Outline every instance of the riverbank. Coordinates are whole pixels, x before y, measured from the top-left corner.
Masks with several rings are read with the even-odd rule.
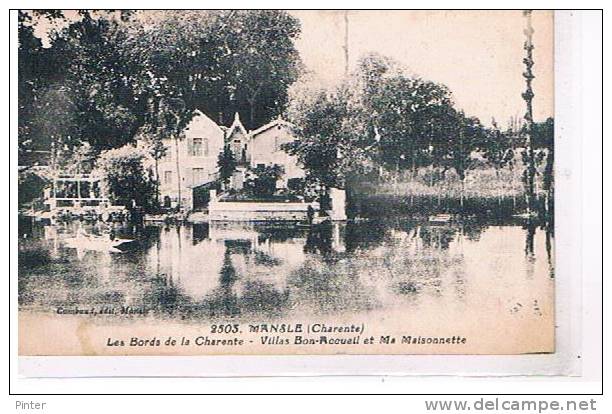
[[[378,217],[382,214],[390,216],[405,215],[427,216],[442,213],[460,214],[466,216],[508,217],[525,212],[527,208],[527,201],[525,196],[521,169],[508,167],[496,170],[491,168],[480,168],[468,171],[463,183],[454,171],[447,171],[444,175],[430,168],[421,168],[415,176],[410,171],[398,174],[389,173],[377,180],[361,180],[352,185],[348,194],[348,209],[350,217]],[[535,183],[538,215],[547,215],[552,206],[544,189],[541,173]]]

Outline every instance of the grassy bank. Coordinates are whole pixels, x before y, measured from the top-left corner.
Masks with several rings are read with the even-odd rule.
[[[505,168],[497,170],[490,168],[481,168],[468,171],[463,184],[455,171],[448,171],[443,175],[429,167],[418,171],[416,176],[408,172],[397,174],[389,174],[377,180],[362,181],[353,186],[349,192],[349,212],[351,216],[371,217],[383,215],[427,215],[441,213],[458,213],[466,215],[505,217],[525,211],[527,206],[521,177],[522,169],[516,168]],[[536,184],[538,210],[546,211],[546,195],[543,189],[541,173]]]

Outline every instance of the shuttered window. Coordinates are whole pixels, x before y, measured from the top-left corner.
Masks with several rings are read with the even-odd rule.
[[[204,138],[193,138],[189,143],[189,152],[191,156],[195,156],[199,157],[204,156],[209,156],[208,139]]]

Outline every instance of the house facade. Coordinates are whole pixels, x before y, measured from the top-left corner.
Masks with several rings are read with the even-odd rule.
[[[282,146],[295,140],[293,133],[293,126],[289,123],[281,119],[277,119],[253,131],[249,135],[249,145],[246,152],[248,161],[251,167],[275,165],[283,166],[284,173],[278,186],[286,187],[289,179],[294,178],[304,178],[305,172],[299,165],[296,157],[287,153]]]
[[[242,189],[248,174],[248,169],[260,166],[267,166],[278,165],[283,167],[284,173],[277,184],[277,188],[286,188],[289,179],[296,178],[303,178],[305,174],[304,170],[299,166],[297,158],[284,151],[282,145],[294,141],[293,128],[291,124],[279,118],[255,130],[247,132],[241,122],[238,114],[236,114],[232,125],[226,132],[226,143],[231,149],[238,166],[231,180],[230,187],[237,190]]]
[[[173,139],[162,140],[167,150],[165,156],[158,161],[160,201],[163,207],[178,207],[180,192],[180,205],[182,209],[191,210],[198,207],[197,196],[194,204],[194,193],[216,180],[218,176],[218,158],[226,145],[230,148],[237,163],[236,170],[230,181],[230,188],[237,190],[242,189],[250,168],[263,165],[268,166],[276,164],[283,167],[284,173],[277,184],[278,188],[286,187],[289,179],[305,177],[304,171],[298,164],[296,157],[288,155],[281,146],[294,140],[291,124],[279,118],[253,131],[246,131],[237,113],[230,128],[220,126],[202,112],[197,111],[195,115],[184,132],[184,137],[177,142]],[[154,170],[154,160],[149,160],[149,167]]]
[[[165,139],[163,142],[167,149],[166,154],[158,163],[160,200],[164,207],[177,207],[180,193],[181,208],[188,210],[193,209],[193,189],[216,180],[218,155],[223,151],[225,132],[211,119],[198,110],[184,132],[184,137],[176,143],[173,139]]]

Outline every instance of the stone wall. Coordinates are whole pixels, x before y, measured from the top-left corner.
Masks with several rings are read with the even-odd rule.
[[[214,221],[305,221],[307,218],[307,209],[310,204],[317,213],[319,209],[318,203],[274,202],[229,202],[211,201],[208,206],[209,214],[209,220]]]

